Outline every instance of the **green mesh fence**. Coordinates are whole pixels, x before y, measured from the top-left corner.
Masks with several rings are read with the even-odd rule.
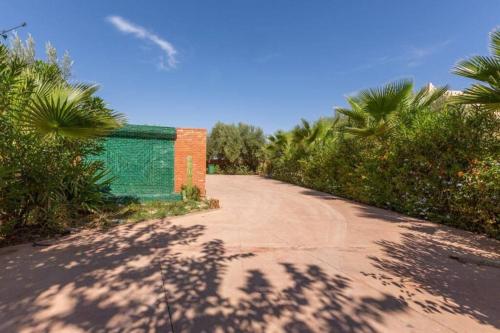
[[[178,200],[182,197],[174,192],[174,146],[176,135],[176,129],[171,127],[148,126],[142,125],[127,125],[108,136],[105,140],[103,153],[95,158],[103,161],[115,179],[110,190],[116,196],[136,197],[140,200]]]

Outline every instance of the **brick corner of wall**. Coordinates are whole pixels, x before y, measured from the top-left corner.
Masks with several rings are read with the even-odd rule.
[[[206,136],[207,130],[203,128],[176,128],[177,136],[175,143],[175,169],[174,171],[175,177],[174,181],[175,185],[175,191],[179,193],[181,186],[187,182],[187,157],[192,155],[193,163],[193,183],[200,188],[203,196],[206,194],[205,186],[206,164]]]

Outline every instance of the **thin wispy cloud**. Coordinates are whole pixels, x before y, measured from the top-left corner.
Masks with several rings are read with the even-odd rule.
[[[161,60],[158,66],[162,69],[168,69],[175,68],[178,62],[176,58],[177,51],[173,45],[170,42],[141,26],[131,22],[122,17],[118,16],[109,16],[105,19],[110,23],[117,29],[122,32],[126,34],[130,34],[139,39],[151,42],[160,48],[166,54],[160,58]]]
[[[403,49],[405,51],[401,54],[392,56],[382,56],[371,61],[356,67],[348,72],[361,72],[373,69],[382,66],[393,64],[405,65],[408,67],[416,67],[424,64],[426,59],[443,50],[453,41],[450,40],[446,40],[441,42],[425,46],[418,47],[414,46],[410,46]]]
[[[431,45],[423,47],[411,47],[406,56],[408,61],[407,65],[410,67],[414,67],[418,66],[422,64],[424,59],[434,54],[439,52],[451,43],[451,40],[445,40],[445,41]]]
[[[271,52],[271,53],[264,54],[259,56],[254,59],[255,62],[261,64],[265,64],[281,56],[280,55],[280,54],[275,52]]]

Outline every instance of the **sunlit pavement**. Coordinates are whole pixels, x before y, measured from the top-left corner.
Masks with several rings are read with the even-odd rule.
[[[221,209],[160,221],[152,221],[122,226],[105,233],[88,231],[67,237],[48,247],[17,246],[0,249],[0,332],[169,332],[230,332],[496,332],[500,330],[500,268],[476,264],[474,257],[500,261],[500,242],[466,232],[412,219],[395,213],[363,205],[277,181],[254,176],[208,176],[208,195],[220,199]],[[453,259],[449,255],[466,259],[466,264]]]

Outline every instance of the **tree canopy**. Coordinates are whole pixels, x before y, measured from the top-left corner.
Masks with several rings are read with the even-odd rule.
[[[226,124],[219,122],[214,125],[208,136],[207,153],[207,159],[215,163],[220,167],[222,172],[231,173],[239,173],[256,172],[262,159],[263,149],[266,143],[266,139],[262,129],[254,126],[241,123],[237,124]]]

